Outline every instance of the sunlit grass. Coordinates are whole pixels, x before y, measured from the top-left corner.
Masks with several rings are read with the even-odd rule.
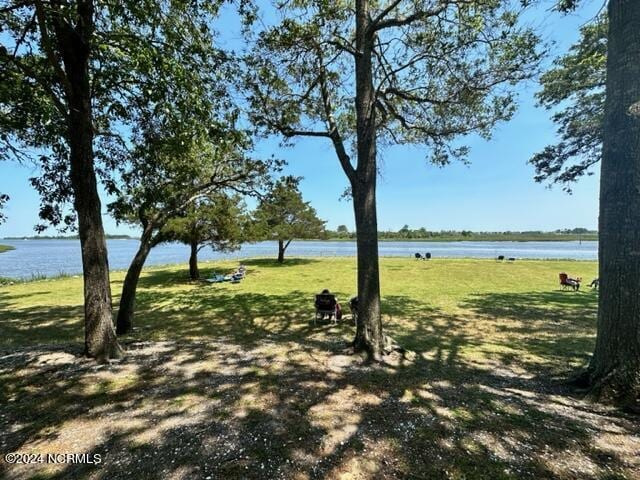
[[[558,382],[586,363],[594,345],[597,293],[585,287],[581,292],[560,291],[557,274],[562,271],[588,281],[596,275],[596,263],[566,260],[498,262],[492,260],[383,258],[381,264],[383,322],[387,332],[411,352],[374,367],[361,362],[345,347],[355,331],[346,303],[355,293],[356,271],[354,258],[291,259],[282,265],[267,259],[245,260],[249,273],[240,284],[190,282],[184,265],[146,268],[141,279],[133,334],[122,339],[128,354],[124,360],[104,367],[82,357],[82,279],[71,277],[1,286],[0,294],[0,403],[7,406],[4,419],[17,430],[0,438],[10,450],[110,452],[104,467],[104,478],[203,478],[451,478],[459,479],[580,478],[636,478],[638,435],[636,423],[585,403]],[[347,313],[341,324],[314,323],[313,295],[326,287],[337,294]],[[61,478],[91,478],[96,467],[86,466],[43,466],[38,474]],[[236,262],[202,263],[202,276],[233,271]],[[117,271],[111,275],[115,306],[125,273]],[[35,472],[15,469],[11,478],[30,478]]]
[[[562,356],[572,365],[584,360],[593,340],[597,294],[586,287],[581,292],[559,291],[558,273],[562,271],[588,280],[596,275],[596,262],[519,260],[515,262],[468,259],[437,259],[422,261],[406,258],[382,258],[381,263],[382,307],[385,327],[403,346],[430,355],[478,359],[500,358],[542,364]],[[241,284],[189,282],[184,265],[145,269],[140,282],[133,338],[157,340],[195,339],[226,337],[238,342],[254,343],[265,337],[280,336],[284,341],[303,338],[313,332],[313,295],[326,287],[336,293],[348,314],[348,300],[356,294],[356,264],[354,258],[325,258],[321,259],[290,259],[282,266],[269,259],[247,260],[248,274]],[[0,345],[32,345],[42,343],[81,342],[83,338],[82,317],[82,277],[67,277],[5,286],[0,287],[0,327],[3,332]],[[215,272],[223,273],[231,270],[238,264],[226,261],[201,264],[203,279]],[[111,274],[114,305],[118,302],[124,271]],[[347,340],[352,334],[352,322],[348,319],[333,329]]]

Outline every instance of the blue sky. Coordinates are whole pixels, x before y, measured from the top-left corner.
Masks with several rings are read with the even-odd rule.
[[[424,227],[430,230],[457,230],[492,231],[515,230],[554,230],[560,228],[584,227],[593,229],[597,227],[599,178],[597,174],[582,180],[575,186],[573,195],[568,195],[557,187],[550,189],[533,181],[533,168],[526,162],[532,155],[555,140],[555,130],[548,111],[536,107],[533,96],[538,87],[534,82],[520,88],[520,108],[512,120],[497,127],[492,140],[468,139],[465,143],[471,146],[470,165],[453,164],[441,169],[426,163],[427,151],[418,147],[394,147],[381,152],[381,174],[378,185],[378,223],[380,229],[397,230],[406,224],[414,228]],[[286,173],[304,177],[301,186],[304,197],[314,206],[331,229],[342,223],[353,229],[352,203],[339,199],[347,184],[330,142],[325,139],[302,139],[292,148],[280,149],[277,139],[261,142],[258,153],[266,155],[274,154],[289,161]],[[37,173],[32,166],[3,162],[0,166],[0,192],[9,194],[11,199],[7,206],[8,221],[0,227],[0,237],[33,235],[33,227],[38,221],[38,195],[29,185],[28,178]],[[541,9],[529,20],[539,27],[545,39],[556,41],[555,52],[562,53],[577,39],[579,27],[592,18],[599,10],[601,2],[590,2],[576,15],[564,16]],[[108,233],[137,233],[128,226],[117,226],[114,220],[105,215],[105,228]]]

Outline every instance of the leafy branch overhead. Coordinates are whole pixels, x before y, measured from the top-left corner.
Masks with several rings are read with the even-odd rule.
[[[393,1],[384,3],[372,2],[370,23],[366,33],[372,52],[375,117],[379,144],[419,143],[430,147],[432,162],[445,165],[451,158],[464,158],[468,150],[451,146],[455,137],[476,133],[488,137],[496,122],[510,118],[515,110],[515,95],[509,87],[534,75],[542,53],[536,49],[540,40],[532,31],[519,26],[517,13],[495,1],[471,2],[464,0],[430,1]],[[249,89],[254,122],[271,133],[279,133],[288,138],[300,135],[331,139],[347,176],[356,162],[351,155],[356,130],[354,58],[357,54],[353,11],[346,2],[301,1],[279,3],[284,21],[257,34],[255,47],[247,58],[246,83]]]
[[[108,193],[113,193],[117,180],[114,176],[130,146],[130,135],[136,132],[139,118],[149,103],[153,103],[156,118],[180,115],[185,122],[209,116],[212,109],[229,110],[230,102],[223,79],[230,77],[233,61],[217,46],[211,23],[223,1],[201,3],[141,0],[120,2],[77,2],[92,9],[93,28],[89,48],[89,84],[92,112],[96,169]],[[66,134],[69,115],[69,80],[53,39],[58,37],[60,26],[76,24],[74,8],[71,4],[29,0],[18,2],[7,2],[8,6],[0,10],[0,22],[4,25],[0,61],[0,158],[35,162],[40,173],[30,180],[42,197],[41,218],[50,224],[73,226],[76,218],[66,214],[66,206],[72,199],[68,167],[69,146]]]
[[[552,118],[558,126],[558,133],[560,140],[557,144],[548,146],[529,161],[536,169],[535,180],[539,182],[547,181],[562,184],[565,190],[571,191],[571,183],[586,175],[592,174],[592,167],[601,160],[602,151],[605,94],[607,43],[608,22],[604,13],[592,23],[582,27],[580,41],[572,46],[570,52],[554,61],[554,67],[541,77],[542,89],[537,95],[540,105],[555,112]]]

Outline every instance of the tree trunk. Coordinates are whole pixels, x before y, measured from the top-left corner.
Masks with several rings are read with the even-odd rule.
[[[356,49],[359,54],[355,56],[356,68],[357,161],[357,167],[352,184],[352,188],[357,234],[358,295],[358,318],[354,349],[358,351],[366,351],[370,358],[377,360],[382,357],[384,344],[380,308],[380,291],[378,253],[376,196],[377,167],[376,162],[376,121],[372,69],[372,57],[374,34],[368,31],[369,19],[369,11],[368,0],[356,0]]]
[[[375,188],[375,174],[374,180],[367,185],[363,185],[358,189],[353,191],[354,208],[357,233],[358,301],[358,308],[356,334],[353,344],[355,351],[365,351],[371,359],[377,360],[381,358],[383,351],[383,335],[380,308],[380,290],[378,252],[377,223]]]
[[[85,344],[85,354],[101,361],[122,356],[123,352],[117,341],[113,325],[111,297],[107,251],[102,219],[101,204],[97,189],[97,181],[94,167],[91,92],[89,74],[90,41],[93,30],[93,9],[91,1],[78,2],[78,24],[75,28],[61,21],[55,25],[68,83],[66,90],[69,109],[68,124],[68,136],[70,151],[70,175],[74,196],[74,206],[77,214],[78,230],[81,245],[84,283]]]
[[[117,319],[117,328],[116,330],[118,335],[129,333],[132,329],[135,306],[136,291],[140,275],[145,262],[153,245],[152,240],[152,231],[150,228],[143,232],[139,248],[131,263],[126,275],[123,285]]]
[[[609,25],[604,137],[601,173],[599,229],[599,265],[600,289],[596,347],[589,366],[589,379],[595,397],[629,406],[637,403],[640,393],[640,102],[640,15],[640,1],[610,0],[609,5]]]
[[[190,244],[189,272],[191,280],[197,280],[201,277],[199,275],[198,262],[198,243],[195,241],[191,241]]]
[[[284,254],[285,252],[284,241],[279,239],[278,242],[278,256],[277,260],[279,264],[284,262]]]
[[[279,247],[278,254],[278,262],[282,264],[284,261],[284,255],[286,251],[292,240],[289,240],[285,242],[284,240],[278,240],[278,249]]]

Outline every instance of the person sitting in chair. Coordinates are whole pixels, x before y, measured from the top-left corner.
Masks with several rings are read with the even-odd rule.
[[[568,283],[573,286],[574,290],[579,290],[582,279],[583,278],[579,277],[574,278],[568,277],[567,280]]]
[[[335,320],[341,320],[342,316],[342,312],[341,307],[336,296],[332,294],[328,289],[324,289],[319,295],[316,295],[315,305],[316,309],[316,316],[319,315],[322,321],[326,315],[330,321],[335,311]],[[333,306],[328,303],[335,304],[335,310]],[[330,306],[329,310],[326,309]]]

